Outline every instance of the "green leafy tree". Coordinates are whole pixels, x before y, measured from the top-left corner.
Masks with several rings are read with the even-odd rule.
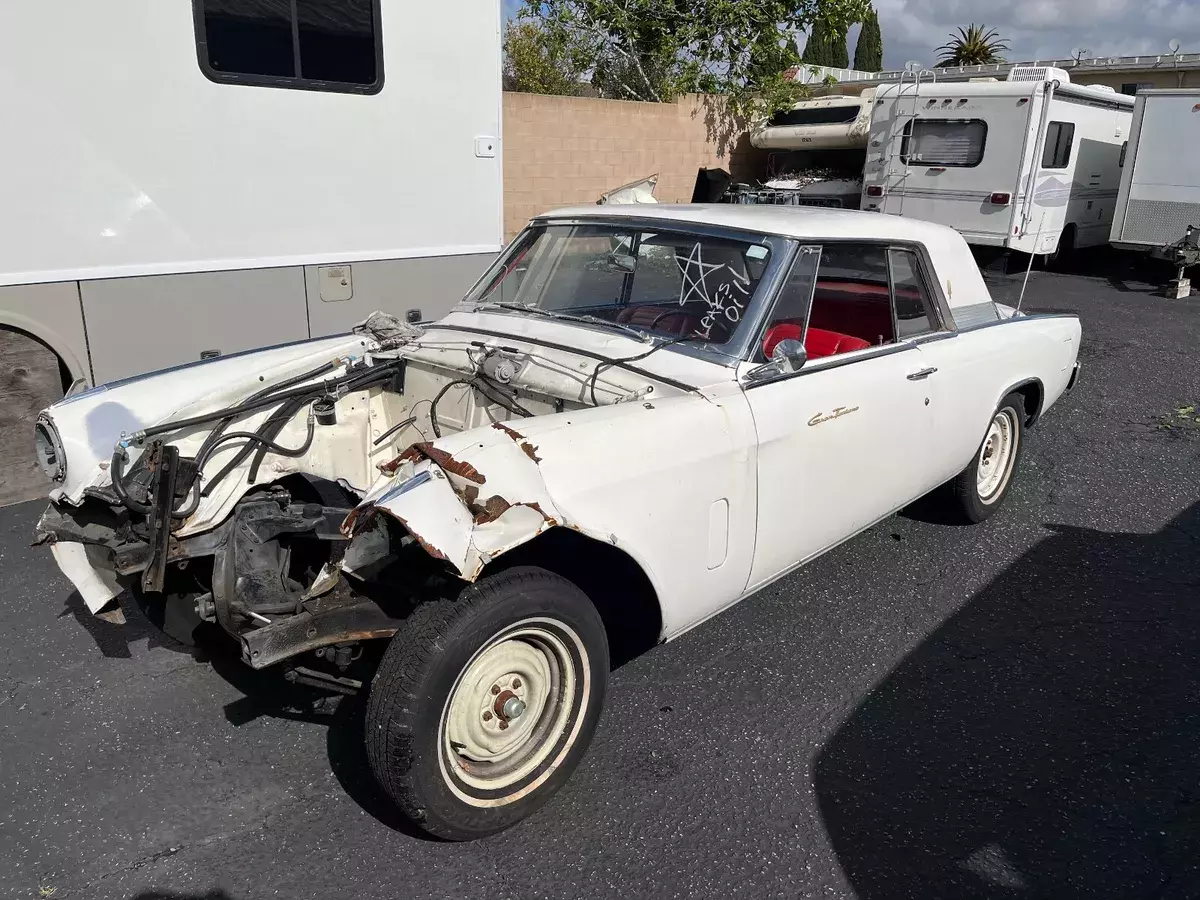
[[[850,24],[863,18],[869,0],[542,0],[527,0],[521,17],[536,20],[565,46],[574,47],[593,61],[592,82],[601,95],[629,100],[668,101],[685,92],[719,94],[724,100],[725,112],[739,118],[768,114],[793,102],[805,91],[781,63],[794,61],[796,37],[820,20],[834,33],[845,34]]]
[[[979,65],[1001,63],[1005,61],[1001,54],[1011,49],[1007,41],[1000,38],[997,30],[971,24],[966,29],[959,27],[956,33],[951,33],[949,41],[936,49],[942,55],[936,64],[940,66]]]
[[[880,72],[882,68],[883,45],[881,32],[877,14],[872,6],[864,18],[856,44],[854,57],[853,68],[857,70],[869,72]]]
[[[848,29],[848,25],[839,28],[837,24],[818,18],[814,24],[805,47],[803,62],[807,64],[836,68],[847,68],[849,64],[846,36]]]
[[[586,48],[570,42],[568,35],[546,28],[536,20],[524,19],[508,23],[503,43],[504,59],[503,81],[505,90],[530,93],[569,95],[580,95],[586,84],[586,77],[594,62]]]

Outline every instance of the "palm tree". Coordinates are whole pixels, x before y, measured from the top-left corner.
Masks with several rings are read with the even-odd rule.
[[[936,49],[942,56],[937,65],[942,67],[949,66],[976,65],[999,63],[1006,61],[1000,54],[1011,50],[1007,41],[1000,38],[996,30],[972,24],[965,29],[961,27],[957,29],[957,34],[951,33],[951,40]]]

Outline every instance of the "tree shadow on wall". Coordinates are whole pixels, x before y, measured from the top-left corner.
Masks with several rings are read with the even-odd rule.
[[[818,755],[814,777],[821,812],[845,873],[862,900],[909,898],[1179,898],[1200,896],[1200,509],[1197,503],[1155,535],[1117,534],[1060,526],[926,640],[868,696]]]
[[[751,124],[744,118],[731,116],[727,110],[724,96],[707,94],[700,97],[698,108],[693,112],[693,116],[702,114],[708,142],[714,146],[719,157],[726,160],[728,169],[734,182],[755,181],[766,176],[766,153],[755,148],[750,143],[748,130]]]

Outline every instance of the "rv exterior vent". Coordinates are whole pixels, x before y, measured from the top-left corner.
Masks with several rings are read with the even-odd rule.
[[[1008,73],[1007,82],[1036,82],[1057,81],[1062,84],[1068,84],[1071,80],[1068,72],[1062,69],[1054,67],[1016,66]]]
[[[1096,90],[1103,91],[1109,93],[1116,93],[1116,89],[1109,85],[1095,84],[1090,84],[1086,87]]]
[[[986,77],[973,77],[968,79],[968,83],[994,83],[999,81],[994,77],[988,76]]]

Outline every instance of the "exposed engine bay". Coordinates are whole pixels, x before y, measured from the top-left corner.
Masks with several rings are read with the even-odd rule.
[[[441,325],[428,333],[377,312],[349,338],[319,342],[306,354],[290,350],[277,365],[267,350],[222,365],[254,373],[190,400],[178,392],[198,390],[185,371],[149,376],[163,381],[162,396],[144,402],[147,414],[122,404],[120,384],[67,398],[39,422],[39,447],[59,485],[38,527],[38,541],[49,544],[94,613],[127,588],[144,611],[185,631],[214,624],[240,641],[243,661],[258,669],[312,650],[329,666],[294,670],[289,677],[345,693],[358,689],[344,674],[366,640],[391,636],[419,598],[448,590],[456,579],[473,580],[491,558],[561,521],[537,479],[538,449],[518,431],[520,421],[648,397],[669,396],[687,387],[602,355],[542,352],[536,343]],[[491,487],[484,476],[433,443],[475,429],[484,436],[472,447],[498,460]],[[125,423],[107,460],[100,455],[105,430]],[[405,502],[437,506],[409,515]],[[521,489],[508,499],[500,492],[506,482]],[[157,402],[171,414],[151,422]]]

